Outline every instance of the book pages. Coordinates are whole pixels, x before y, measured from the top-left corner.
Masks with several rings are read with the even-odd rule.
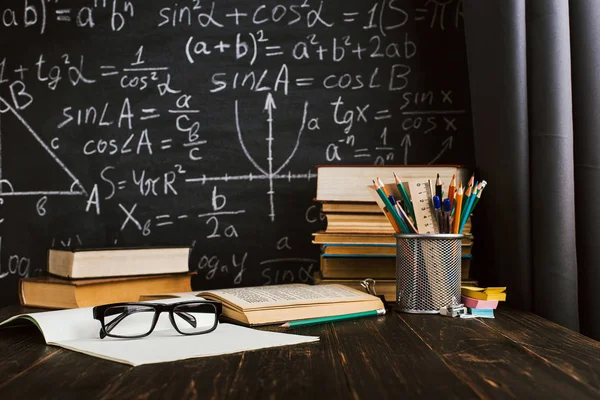
[[[318,337],[262,331],[231,324],[219,324],[216,330],[207,334],[195,335],[181,335],[172,327],[167,314],[162,313],[155,329],[149,336],[137,339],[99,338],[100,322],[92,318],[92,308],[81,308],[19,315],[0,323],[1,326],[19,319],[25,319],[31,321],[37,326],[44,336],[46,343],[101,358],[136,366],[146,364],[175,361],[186,359],[234,353],[251,350],[319,341]],[[181,301],[180,299],[166,299],[155,302],[167,303]]]
[[[225,289],[202,291],[200,294],[209,298],[216,298],[234,306],[242,310],[250,310],[291,306],[309,305],[363,301],[370,301],[377,300],[377,298],[369,294],[340,285],[318,285],[296,284],[288,284],[286,285],[280,285],[249,287]]]

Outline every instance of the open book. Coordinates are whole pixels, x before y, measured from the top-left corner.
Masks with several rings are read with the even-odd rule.
[[[236,288],[177,293],[167,293],[160,295],[153,295],[141,296],[139,300],[147,300],[195,296],[200,296],[207,299],[221,301],[223,305],[223,317],[248,326],[282,323],[297,320],[338,315],[383,309],[384,305],[380,299],[367,293],[338,284],[324,285],[292,284],[279,285]]]
[[[244,351],[318,341],[318,337],[263,331],[230,324],[221,324],[212,332],[199,335],[180,335],[172,326],[167,313],[161,313],[154,331],[147,337],[136,339],[121,339],[107,337],[103,339],[99,338],[100,323],[93,318],[92,307],[71,309],[18,315],[1,322],[0,327],[22,320],[30,321],[41,331],[47,344],[54,345],[89,355],[135,366],[139,365],[234,353]],[[165,299],[156,302],[169,303],[179,301],[179,299]]]

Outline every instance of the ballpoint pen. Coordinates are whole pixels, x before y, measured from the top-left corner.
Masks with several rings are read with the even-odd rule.
[[[443,228],[443,224],[441,210],[441,204],[440,197],[436,195],[433,198],[434,211],[436,220],[437,220],[440,233],[444,233]]]
[[[443,200],[442,209],[442,214],[444,230],[444,233],[451,233],[451,225],[450,221],[451,209],[451,204],[450,199],[447,198]]]

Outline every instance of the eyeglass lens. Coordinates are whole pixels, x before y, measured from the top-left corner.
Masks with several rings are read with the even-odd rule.
[[[213,304],[193,303],[185,303],[176,306],[173,311],[173,317],[175,325],[180,332],[186,334],[196,334],[206,332],[212,330],[215,326],[217,322],[216,308]]]
[[[122,305],[120,306],[113,306],[106,309],[104,313],[105,332],[109,335],[124,337],[134,337],[144,335],[151,331],[155,313],[155,308],[142,305]]]

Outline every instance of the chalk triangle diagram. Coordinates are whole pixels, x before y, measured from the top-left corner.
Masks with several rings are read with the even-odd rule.
[[[87,195],[86,191],[79,181],[13,106],[0,96],[0,196],[71,195]]]

